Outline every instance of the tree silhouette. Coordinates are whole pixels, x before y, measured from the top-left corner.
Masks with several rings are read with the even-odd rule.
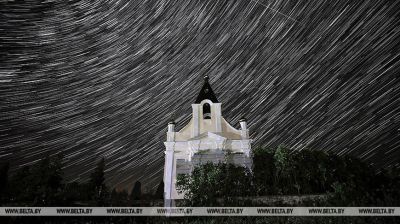
[[[140,200],[142,195],[141,188],[141,183],[140,181],[136,181],[133,187],[130,195],[130,199],[132,204],[135,204],[134,201]]]
[[[154,194],[155,199],[164,199],[164,183],[165,182],[161,181],[158,186],[156,190],[155,195]]]
[[[253,167],[252,165],[255,188],[257,195],[273,194],[276,191],[272,188],[275,186],[275,180],[274,175],[275,171],[274,158],[274,150],[266,148],[256,148],[253,152]]]
[[[0,167],[0,205],[2,205],[8,201],[8,187],[9,183],[8,179],[9,163],[10,162],[7,162]]]
[[[128,194],[126,190],[119,192],[114,188],[111,193],[111,200],[110,205],[113,206],[128,206]]]
[[[190,175],[179,175],[177,182],[178,190],[185,193],[185,197],[192,206],[218,205],[222,204],[235,206],[244,205],[237,197],[243,197],[262,196],[278,194],[288,195],[297,194],[327,194],[328,198],[322,202],[321,206],[399,206],[400,196],[400,169],[395,167],[377,172],[366,163],[355,157],[331,155],[321,151],[311,150],[294,151],[281,147],[275,149],[256,148],[253,152],[253,163],[252,172],[243,167],[227,163],[214,164],[209,163],[196,167]],[[154,198],[163,199],[164,185],[162,180],[158,186],[154,196],[147,191],[143,195],[140,181],[135,182],[130,195],[125,191],[114,191],[110,193],[106,185],[104,172],[106,164],[104,158],[99,161],[90,176],[90,180],[86,183],[73,182],[69,183],[63,183],[62,156],[47,156],[34,165],[23,167],[8,177],[9,164],[7,163],[0,167],[0,200],[3,205],[14,206],[119,206],[141,205]]]
[[[42,160],[40,161],[38,165],[34,167],[32,174],[33,178],[33,184],[36,188],[34,202],[35,205],[51,206],[55,205],[60,201],[61,193],[63,187],[62,168],[62,154],[51,159],[48,155]]]
[[[56,205],[62,201],[63,187],[64,189],[62,174],[62,155],[51,158],[48,155],[32,167],[26,166],[18,170],[17,173],[10,178],[10,203],[14,204],[15,203],[23,205],[36,206],[52,206]]]
[[[25,205],[33,205],[33,191],[34,189],[31,183],[32,183],[32,177],[31,170],[29,166],[25,166],[21,168],[10,178],[10,186],[11,184],[10,191],[10,203],[14,204]]]
[[[105,160],[103,157],[97,164],[95,169],[93,173],[90,175],[90,179],[88,184],[89,190],[91,194],[91,198],[95,206],[105,206],[107,203],[109,193],[107,188],[105,184],[104,170],[105,168]]]

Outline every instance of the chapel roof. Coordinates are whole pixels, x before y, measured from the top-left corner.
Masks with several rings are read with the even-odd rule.
[[[202,88],[201,89],[199,94],[196,99],[195,104],[198,104],[205,99],[207,99],[214,103],[219,103],[219,102],[212,89],[208,81],[209,81],[209,77],[207,76],[208,75],[204,76],[204,83]]]

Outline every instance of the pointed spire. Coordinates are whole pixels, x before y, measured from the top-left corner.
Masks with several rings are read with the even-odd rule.
[[[213,91],[208,81],[209,81],[209,76],[207,75],[205,76],[204,77],[204,82],[203,86],[200,91],[200,92],[195,102],[197,104],[201,102],[202,100],[207,99],[211,100],[214,103],[218,103],[218,100]]]

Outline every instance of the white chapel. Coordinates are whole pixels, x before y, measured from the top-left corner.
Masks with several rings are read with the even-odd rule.
[[[203,86],[194,104],[192,104],[192,117],[188,124],[179,131],[175,130],[175,122],[168,122],[167,140],[165,143],[164,190],[165,207],[173,206],[175,199],[183,199],[184,194],[179,194],[176,189],[176,178],[178,174],[190,174],[196,165],[202,164],[208,162],[218,163],[219,162],[225,162],[226,154],[229,153],[232,157],[232,162],[237,165],[242,165],[247,167],[251,167],[251,139],[249,139],[249,132],[245,118],[240,119],[240,130],[236,129],[227,122],[222,115],[221,110],[221,104],[217,99],[209,83],[209,77],[205,75]]]

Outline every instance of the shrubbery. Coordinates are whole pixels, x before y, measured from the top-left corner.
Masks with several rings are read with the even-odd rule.
[[[331,155],[321,151],[304,150],[300,151],[292,151],[282,146],[275,149],[258,148],[253,151],[253,166],[251,170],[228,163],[213,164],[209,163],[196,167],[191,175],[180,175],[177,182],[178,188],[181,192],[185,192],[186,201],[192,206],[209,205],[218,205],[221,200],[225,206],[240,197],[264,196],[269,195],[296,195],[319,194],[328,194],[328,200],[322,203],[327,206],[400,206],[400,181],[399,170],[383,171],[378,172],[359,159],[347,156],[340,157],[336,155]]]

